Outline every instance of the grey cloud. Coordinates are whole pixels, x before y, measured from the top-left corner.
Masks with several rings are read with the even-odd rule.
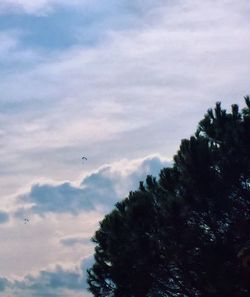
[[[8,213],[4,212],[5,211],[0,211],[0,224],[2,224],[8,222],[9,218],[9,217]]]
[[[0,292],[5,290],[11,293],[13,297],[24,297],[22,296],[31,297],[37,296],[46,297],[55,297],[59,296],[62,297],[66,297],[71,296],[78,292],[82,294],[82,296],[89,296],[87,292],[86,273],[86,269],[92,265],[93,261],[93,256],[87,258],[82,261],[79,266],[71,269],[65,269],[61,266],[57,266],[54,270],[50,271],[44,270],[40,271],[37,275],[26,275],[23,280],[8,280],[4,278],[0,278]],[[72,292],[67,295],[66,290]]]
[[[55,212],[59,213],[66,212],[70,212],[74,213],[83,208],[87,210],[93,209],[93,205],[91,201],[89,196],[85,194],[83,189],[74,187],[69,183],[65,183],[57,186],[49,185],[39,185],[39,184],[32,186],[31,192],[21,197],[21,200],[25,202],[31,202],[35,204],[32,208],[34,212],[40,213],[49,212]]]
[[[19,197],[19,203],[32,203],[33,205],[31,211],[35,213],[42,214],[49,212],[58,213],[69,213],[76,214],[82,211],[86,211],[93,210],[100,206],[106,211],[110,209],[117,201],[127,195],[129,191],[138,188],[139,181],[144,180],[148,174],[151,174],[157,176],[162,168],[170,165],[170,163],[162,160],[156,156],[154,157],[148,157],[139,163],[131,170],[127,174],[122,172],[123,168],[114,169],[112,165],[108,165],[91,174],[84,179],[79,187],[74,186],[69,183],[65,183],[57,185],[39,184],[32,186],[31,191],[28,193]],[[21,208],[17,213],[19,216],[23,213]],[[129,160],[128,162],[124,165],[130,165]]]
[[[79,273],[80,272],[72,271],[67,271],[63,270],[60,266],[55,271],[51,272],[46,271],[42,271],[40,272],[38,277],[30,276],[26,276],[24,283],[25,284],[20,284],[21,288],[23,286],[33,290],[41,291],[42,290],[50,288],[51,289],[65,288],[73,290],[83,290],[84,286],[84,283],[82,277]]]
[[[6,291],[5,290],[5,288],[9,285],[9,281],[5,278],[0,277],[0,292]]]
[[[60,213],[64,213],[68,212],[74,214],[84,211],[94,210],[99,205],[113,205],[117,199],[115,191],[112,185],[112,181],[107,178],[103,175],[103,170],[99,170],[101,171],[93,174],[86,178],[86,185],[84,180],[81,187],[75,187],[69,183],[60,184],[56,186],[52,185],[34,185],[29,193],[20,197],[21,201],[34,203],[32,210],[33,212],[41,214],[48,212]]]

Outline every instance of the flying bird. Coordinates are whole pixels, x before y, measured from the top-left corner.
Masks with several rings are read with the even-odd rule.
[[[24,218],[24,223],[26,224],[30,222],[29,218]]]
[[[87,160],[87,159],[84,155],[82,158],[83,161],[84,159]]]

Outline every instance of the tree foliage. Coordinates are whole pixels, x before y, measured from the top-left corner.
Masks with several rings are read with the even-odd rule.
[[[179,150],[174,157],[173,167],[161,170],[158,180],[149,175],[145,182],[141,182],[138,190],[130,193],[128,197],[117,204],[114,210],[104,218],[93,239],[96,244],[94,265],[88,272],[89,289],[96,297],[131,297],[176,296],[191,297],[195,296],[214,297],[241,297],[250,296],[250,132],[250,98],[245,97],[246,107],[240,111],[238,105],[233,105],[230,113],[223,109],[218,102],[214,109],[209,109],[204,118],[199,124],[196,132],[191,138],[182,140]]]

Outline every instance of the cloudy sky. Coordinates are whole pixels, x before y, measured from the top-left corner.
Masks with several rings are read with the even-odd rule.
[[[0,296],[23,297],[85,297],[90,296],[86,289],[86,268],[91,266],[94,245],[89,241],[103,216],[111,210],[116,201],[126,196],[148,174],[157,175],[162,167],[169,166],[182,138],[191,136],[207,109],[220,100],[226,109],[233,103],[242,104],[244,96],[250,93],[250,18],[250,0],[175,0],[0,0],[0,208]],[[24,218],[30,218],[29,224],[24,224]],[[81,161],[83,154],[89,160]]]

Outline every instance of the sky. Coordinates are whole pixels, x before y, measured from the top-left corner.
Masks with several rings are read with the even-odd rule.
[[[190,137],[208,108],[213,107],[218,100],[227,109],[234,103],[243,104],[243,97],[249,94],[250,78],[250,18],[250,2],[246,0],[175,0],[70,0],[0,0],[0,213],[0,297],[90,297],[86,283],[86,269],[92,265],[94,246],[90,240],[103,217],[112,210],[116,202],[126,197],[130,191],[138,188],[139,181],[144,180],[147,174],[157,176],[162,168],[171,165],[171,161],[179,146],[181,139]],[[24,218],[30,218],[25,225]]]

